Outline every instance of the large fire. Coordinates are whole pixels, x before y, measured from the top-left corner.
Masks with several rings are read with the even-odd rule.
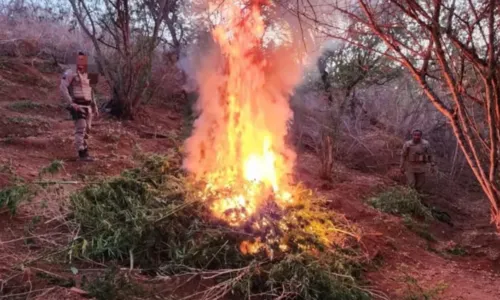
[[[199,72],[197,80],[200,86],[200,97],[197,104],[201,116],[195,121],[193,134],[186,142],[186,157],[184,164],[186,168],[204,183],[203,197],[208,201],[215,216],[226,221],[232,225],[240,225],[251,217],[263,203],[271,199],[280,206],[284,206],[293,201],[290,191],[290,175],[295,162],[296,153],[286,146],[287,123],[293,115],[289,105],[289,96],[299,79],[300,68],[291,42],[269,43],[273,32],[268,29],[272,21],[261,12],[266,9],[270,9],[271,5],[258,0],[231,0],[219,2],[211,6],[218,16],[218,22],[211,34],[218,48],[207,56],[204,66]]]

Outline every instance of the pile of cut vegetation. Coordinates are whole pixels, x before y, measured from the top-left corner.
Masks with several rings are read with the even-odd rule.
[[[264,236],[262,232],[253,232],[246,226],[235,228],[215,219],[205,204],[196,197],[195,189],[180,168],[181,162],[178,152],[164,156],[153,156],[145,158],[142,167],[125,172],[120,176],[87,187],[71,197],[73,214],[71,222],[80,228],[81,235],[71,243],[71,257],[90,259],[103,263],[114,262],[126,267],[148,270],[148,274],[178,277],[189,274],[188,278],[200,280],[210,280],[208,287],[194,291],[186,299],[214,300],[219,299],[371,299],[371,293],[360,286],[359,279],[364,262],[357,243],[358,231],[341,216],[327,209],[323,199],[299,185],[294,192],[295,205],[276,212],[280,217],[267,220],[274,225],[265,230],[267,234],[272,230],[276,238],[276,228],[287,228],[279,232],[279,239],[268,239],[265,247],[252,251],[245,250],[245,245],[251,245]],[[103,295],[99,289],[87,288],[92,295],[99,299],[126,299],[135,295],[127,289],[117,289],[117,293]]]

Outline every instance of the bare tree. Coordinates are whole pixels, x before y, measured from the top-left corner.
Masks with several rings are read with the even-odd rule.
[[[150,83],[151,75],[151,65],[155,50],[157,48],[165,16],[170,12],[171,3],[178,0],[139,1],[119,0],[94,1],[90,0],[70,0],[76,19],[80,26],[91,39],[95,48],[97,58],[106,79],[113,89],[113,97],[111,103],[111,113],[121,118],[133,118],[136,109],[142,101]]]
[[[500,232],[500,175],[498,166],[500,162],[500,87],[499,50],[500,6],[499,0],[392,0],[380,1],[356,0],[339,4],[340,1],[330,0],[330,5],[354,25],[344,28],[328,22],[313,4],[296,8],[295,13],[315,25],[318,30],[325,34],[342,39],[363,48],[370,46],[355,37],[373,35],[381,39],[384,46],[370,49],[380,53],[406,68],[434,106],[448,121],[457,139],[459,146],[491,205],[492,221]]]

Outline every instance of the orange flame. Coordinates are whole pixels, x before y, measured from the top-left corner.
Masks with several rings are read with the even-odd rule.
[[[257,211],[262,202],[270,198],[276,200],[278,204],[285,205],[293,200],[288,190],[290,176],[297,154],[286,146],[287,122],[293,115],[288,102],[289,95],[300,78],[300,68],[292,46],[284,43],[274,48],[264,46],[266,37],[273,34],[266,29],[266,23],[273,21],[262,15],[263,2],[256,0],[229,1],[217,2],[217,12],[220,22],[211,33],[218,47],[206,60],[198,75],[201,94],[196,107],[202,112],[195,122],[192,136],[186,142],[186,157],[184,164],[187,170],[206,182],[206,186],[203,194],[206,199],[211,201],[211,208],[215,216],[225,220],[232,225],[239,225]]]

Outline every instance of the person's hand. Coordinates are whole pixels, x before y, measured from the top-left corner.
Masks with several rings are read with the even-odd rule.
[[[74,103],[72,104],[71,105],[72,109],[76,111],[77,112],[81,111],[81,110],[80,106]]]

